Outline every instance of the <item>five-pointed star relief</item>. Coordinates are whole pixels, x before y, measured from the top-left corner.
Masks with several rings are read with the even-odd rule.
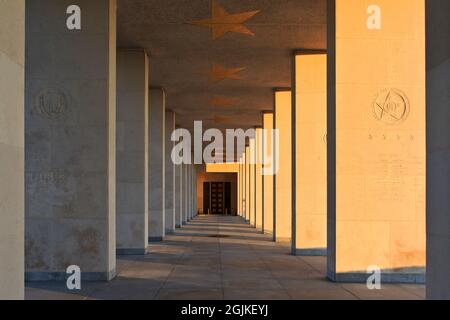
[[[220,65],[216,64],[214,64],[212,68],[211,74],[210,76],[212,81],[218,82],[223,80],[225,79],[240,80],[241,78],[242,77],[237,74],[240,72],[246,69],[245,67],[226,69]]]
[[[215,40],[230,32],[232,32],[249,35],[254,35],[254,33],[243,24],[254,16],[259,13],[259,10],[252,11],[234,14],[230,14],[226,12],[224,8],[220,6],[216,0],[212,0],[212,15],[210,19],[207,19],[192,21],[191,24],[211,28],[212,32],[212,39]]]

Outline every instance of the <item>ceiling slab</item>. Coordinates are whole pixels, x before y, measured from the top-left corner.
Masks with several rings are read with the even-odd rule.
[[[326,0],[140,0],[118,0],[118,45],[124,47],[141,47],[146,49],[150,56],[150,85],[156,87],[163,87],[167,94],[167,107],[177,113],[177,125],[192,129],[194,120],[204,120],[204,128],[247,128],[261,125],[261,111],[273,109],[273,89],[279,87],[289,87],[291,80],[291,54],[293,49],[326,49]]]

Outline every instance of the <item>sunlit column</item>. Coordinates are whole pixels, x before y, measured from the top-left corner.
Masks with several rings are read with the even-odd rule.
[[[256,181],[255,172],[256,168],[255,163],[255,158],[256,146],[255,139],[250,139],[249,152],[249,183],[250,201],[249,205],[250,211],[250,223],[252,226],[256,226],[256,210],[255,191]]]
[[[326,131],[327,121],[326,117],[327,59],[326,53],[318,51],[303,51],[296,54],[293,59],[293,65],[295,72],[295,93],[293,110],[295,115],[295,124],[293,130],[295,153],[293,172],[294,183],[293,188],[293,219],[294,223],[293,254],[310,255],[326,255],[327,238],[326,227],[327,220],[326,211],[327,200],[326,193],[326,172],[327,168],[326,155]]]
[[[273,183],[274,179],[273,174],[268,174],[274,166],[272,154],[273,154],[272,139],[272,133],[274,121],[273,112],[265,112],[263,115],[263,133],[262,137],[263,153],[263,184],[262,188],[263,192],[263,227],[264,233],[274,234],[274,201],[273,203],[274,192]]]
[[[240,193],[241,187],[240,183],[241,171],[241,163],[239,158],[238,161],[238,165],[237,182],[237,214],[239,217],[241,213],[240,212]]]
[[[26,96],[25,100],[26,142],[26,238],[26,279],[31,280],[65,280],[67,267],[74,265],[81,269],[83,280],[111,280],[116,273],[116,1],[78,1],[81,14],[81,30],[74,30],[66,26],[68,1],[26,1]],[[18,22],[8,24],[8,33],[13,34]],[[1,74],[1,78],[8,82],[14,79]],[[13,191],[12,181],[8,182]],[[2,30],[2,40],[6,31]],[[10,3],[7,7],[15,8]]]
[[[244,219],[245,217],[245,189],[245,173],[246,175],[245,166],[245,153],[241,154],[241,182],[241,201],[240,205],[241,209],[241,215]]]
[[[449,111],[450,101],[450,48],[448,39],[450,39],[450,25],[449,21],[450,2],[446,0],[427,0],[426,4],[427,70],[427,176],[427,250],[426,279],[427,299],[450,299],[450,216],[449,212],[450,204],[450,125],[450,115]]]
[[[274,182],[275,194],[274,200],[275,204],[275,218],[274,222],[275,228],[275,237],[276,241],[291,241],[292,228],[291,224],[292,218],[291,202],[292,168],[291,164],[292,154],[291,139],[292,135],[291,128],[292,127],[291,108],[292,104],[291,99],[292,98],[291,91],[275,91],[275,129],[279,130],[279,146],[278,144],[279,154],[278,158],[279,163],[275,164],[280,168],[275,176]]]
[[[246,221],[250,221],[251,217],[251,208],[250,204],[251,200],[250,187],[250,148],[248,145],[245,149],[245,217]]]
[[[149,242],[157,242],[162,241],[165,236],[165,156],[165,143],[166,135],[165,130],[166,102],[165,91],[161,89],[151,89],[149,95]]]
[[[148,70],[149,63],[147,53],[142,49],[122,49],[118,51],[117,62],[117,167],[116,188],[117,192],[116,203],[116,228],[117,232],[116,239],[117,253],[124,255],[146,254],[148,242],[148,107]]]
[[[24,299],[24,188],[24,76],[25,54],[24,50],[25,36],[25,1],[7,0],[0,2],[0,20],[4,26],[8,26],[8,30],[3,30],[0,43],[0,69],[2,73],[0,79],[0,205],[0,300],[12,299],[17,300]]]
[[[262,215],[263,207],[262,182],[263,177],[262,176],[262,140],[261,142],[262,136],[262,127],[256,129],[256,137],[255,160],[255,199],[256,221],[256,228],[263,231],[263,213]]]
[[[367,270],[381,270],[383,282],[420,282],[424,280],[425,253],[425,37],[424,0],[368,1],[328,0],[329,51],[328,78],[328,203],[328,277],[336,281],[367,281]]]

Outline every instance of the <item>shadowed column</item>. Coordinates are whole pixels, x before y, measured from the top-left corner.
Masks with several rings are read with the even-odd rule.
[[[274,169],[273,154],[272,132],[274,120],[273,119],[273,113],[269,112],[265,112],[263,115],[263,129],[264,129],[262,138],[263,148],[263,164],[262,168],[263,172],[263,184],[262,188],[263,196],[263,216],[264,220],[263,225],[264,233],[274,234],[274,202],[273,204],[274,190],[273,185],[274,179],[272,174]]]
[[[163,240],[165,236],[165,142],[166,138],[165,127],[165,93],[163,89],[151,89],[149,95],[149,242],[158,242]]]
[[[119,49],[117,59],[117,196],[117,215],[116,219],[117,235],[117,254],[143,254],[147,253],[148,233],[148,76],[148,56],[144,49]]]
[[[188,199],[189,195],[188,191],[188,166],[190,165],[184,164],[182,165],[183,169],[183,179],[182,183],[183,191],[183,209],[182,207],[183,213],[182,211],[183,219],[183,225],[187,224],[188,218]]]
[[[66,25],[67,1],[32,0],[26,2],[27,21],[26,66],[26,250],[26,276],[28,280],[62,280],[67,278],[66,269],[72,265],[80,266],[83,280],[111,280],[115,275],[116,261],[116,87],[116,1],[108,0],[83,1],[81,7],[81,30],[69,30]]]
[[[165,132],[166,130],[165,147],[165,220],[165,227],[166,233],[173,233],[175,230],[175,165],[172,160],[171,155],[174,144],[171,140],[171,136],[175,129],[175,114],[171,111],[166,111],[166,125]]]
[[[427,54],[427,182],[427,247],[426,286],[428,299],[450,299],[450,215],[449,211],[450,205],[450,111],[450,44],[448,40],[450,36],[450,2],[445,0],[427,0],[426,4]]]
[[[176,228],[181,228],[182,226],[182,210],[183,198],[182,177],[182,170],[183,166],[181,165],[175,165],[175,219],[175,224]]]
[[[0,80],[0,204],[0,300],[11,299],[24,299],[24,178],[24,85],[25,1],[7,0],[0,2],[0,23],[4,31],[6,27],[8,32],[3,32],[0,36],[0,69],[2,73]]]

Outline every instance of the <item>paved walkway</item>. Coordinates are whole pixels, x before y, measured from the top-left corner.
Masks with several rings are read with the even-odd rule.
[[[118,276],[112,282],[84,283],[81,291],[75,293],[66,291],[64,283],[27,283],[26,299],[183,299],[200,300],[223,299],[402,299],[424,299],[425,287],[421,285],[383,285],[383,290],[369,291],[364,284],[334,284],[325,279],[326,261],[325,257],[299,257],[289,256],[289,247],[270,242],[270,237],[262,235],[236,217],[224,217],[200,216],[160,244],[150,246],[150,253],[146,256],[137,256],[119,257],[117,262]]]

